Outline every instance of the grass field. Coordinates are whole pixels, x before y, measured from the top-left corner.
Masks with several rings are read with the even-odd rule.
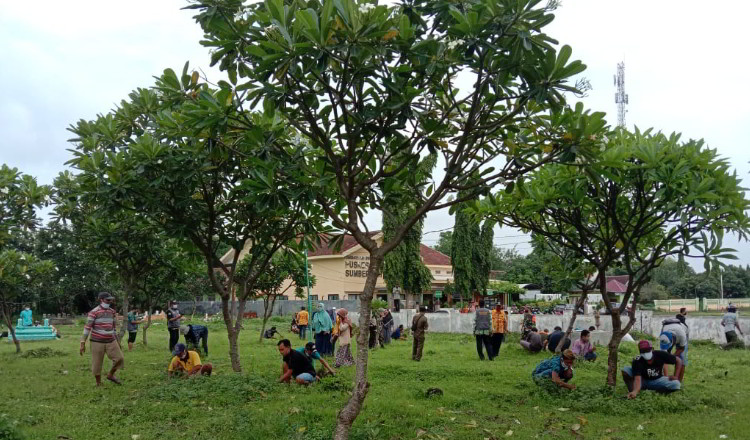
[[[750,438],[750,350],[722,351],[708,343],[695,343],[690,349],[690,366],[686,373],[685,390],[667,397],[646,392],[633,401],[623,399],[625,391],[620,380],[614,395],[603,384],[606,371],[604,347],[599,347],[600,361],[576,365],[575,376],[576,391],[550,393],[532,384],[530,371],[546,354],[531,355],[521,351],[513,335],[494,362],[479,362],[472,335],[429,334],[422,363],[410,361],[411,341],[399,341],[371,353],[371,390],[363,411],[352,429],[352,439],[664,439]],[[241,350],[244,372],[241,376],[230,371],[226,334],[219,324],[211,324],[209,341],[214,377],[167,381],[167,331],[163,325],[149,330],[150,347],[143,347],[139,341],[133,352],[126,353],[126,369],[120,373],[124,386],[109,384],[96,389],[90,371],[90,356],[78,356],[79,326],[62,327],[63,340],[26,343],[21,347],[31,356],[16,357],[13,344],[0,343],[0,439],[4,438],[2,424],[13,424],[28,439],[246,439],[330,439],[337,411],[347,398],[355,367],[340,369],[338,375],[308,388],[275,383],[280,373],[280,359],[274,341],[258,344],[258,322],[251,322],[241,336]],[[636,351],[632,343],[621,348],[620,366],[631,360]],[[433,386],[444,390],[444,396],[425,397],[425,391]],[[50,357],[34,357],[44,346],[55,350]]]

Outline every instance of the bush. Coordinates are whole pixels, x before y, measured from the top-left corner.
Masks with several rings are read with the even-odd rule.
[[[8,420],[6,414],[0,414],[0,440],[23,440],[24,438],[20,433],[15,427],[16,423]]]

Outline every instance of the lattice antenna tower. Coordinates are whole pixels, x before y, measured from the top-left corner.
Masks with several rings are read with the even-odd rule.
[[[624,62],[617,63],[617,73],[613,80],[616,87],[615,102],[617,104],[618,112],[618,127],[625,127],[625,121],[626,109],[625,107],[628,103],[628,96],[625,92],[625,83],[624,68],[625,70]]]

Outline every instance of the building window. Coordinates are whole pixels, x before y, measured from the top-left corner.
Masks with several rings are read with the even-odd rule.
[[[276,299],[279,300],[285,301],[289,299],[288,296],[280,296]]]
[[[359,300],[360,296],[360,294],[349,294],[347,295],[349,300]]]
[[[441,271],[439,270],[435,270],[435,274],[441,274]]]
[[[447,271],[446,274],[451,275],[452,273],[452,271]]]
[[[318,295],[310,295],[311,302],[312,301],[318,301]]]
[[[339,300],[339,295],[337,294],[329,294],[328,296],[328,300],[335,300],[333,301]]]

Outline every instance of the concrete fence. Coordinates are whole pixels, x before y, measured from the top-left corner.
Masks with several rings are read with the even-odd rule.
[[[703,310],[708,311],[722,311],[726,309],[731,302],[734,305],[738,308],[750,308],[750,298],[737,298],[735,299],[728,298],[724,299],[703,299]]]
[[[439,312],[427,313],[429,332],[472,334],[474,322],[474,313],[460,313],[453,309],[444,309]],[[687,321],[690,331],[690,340],[709,340],[718,343],[726,343],[720,316],[702,316],[692,317],[688,315]],[[633,330],[649,334],[658,338],[661,331],[662,321],[671,315],[656,315],[651,311],[637,311]],[[195,303],[187,301],[178,303],[182,314],[191,314],[194,304],[196,308],[196,315],[210,314],[208,315],[221,314],[221,301],[199,301]],[[566,312],[562,315],[536,315],[536,325],[539,330],[547,329],[551,332],[556,325],[566,329],[572,312]],[[302,306],[308,306],[306,301],[289,300],[275,302],[273,316],[290,315],[300,310]],[[358,323],[359,300],[344,300],[340,301],[321,301],[327,310],[333,307],[348,309],[353,322]],[[403,324],[406,329],[410,328],[412,319],[417,312],[413,309],[402,309],[400,312],[392,312],[396,326]],[[574,328],[587,329],[591,326],[595,326],[595,318],[591,315],[578,315]],[[520,332],[523,314],[510,314],[509,319],[509,331],[515,333]],[[254,312],[261,317],[263,312],[263,301],[253,301],[246,303],[245,312]],[[602,315],[597,330],[611,334],[612,329],[611,316]],[[745,333],[750,333],[750,318],[739,318],[740,325]],[[746,344],[750,345],[750,337],[745,337]],[[629,318],[623,315],[623,326]],[[673,303],[674,312],[680,309]]]
[[[681,299],[659,300],[654,300],[655,308],[660,310],[672,312],[672,311],[677,312],[683,307],[690,311],[700,311],[700,301],[698,297],[693,299]]]

